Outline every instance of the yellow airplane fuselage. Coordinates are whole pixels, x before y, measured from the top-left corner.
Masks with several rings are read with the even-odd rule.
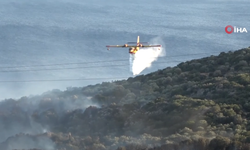
[[[139,49],[139,47],[132,47],[134,48],[130,48],[129,51],[130,54],[135,54]]]

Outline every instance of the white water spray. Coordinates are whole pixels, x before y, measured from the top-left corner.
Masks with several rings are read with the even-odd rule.
[[[156,61],[159,58],[157,57],[165,56],[165,51],[163,45],[160,50],[157,48],[140,48],[140,50],[134,54],[130,54],[130,71],[134,74],[132,75],[137,75],[141,73],[145,68],[151,67],[152,62]],[[155,38],[150,41],[150,44],[161,44],[161,46],[163,42],[162,41],[160,38]]]

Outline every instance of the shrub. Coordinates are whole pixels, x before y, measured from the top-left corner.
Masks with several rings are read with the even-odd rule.
[[[213,74],[214,77],[221,76],[221,74],[222,74],[220,70],[216,70]]]
[[[230,139],[225,137],[219,136],[217,136],[217,137],[211,140],[209,146],[209,147],[213,149],[224,150],[228,147],[230,143]]]

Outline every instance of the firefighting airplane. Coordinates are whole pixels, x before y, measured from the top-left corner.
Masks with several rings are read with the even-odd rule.
[[[129,52],[130,54],[134,54],[138,51],[140,47],[158,47],[158,50],[160,50],[161,45],[142,45],[144,44],[148,44],[148,42],[140,42],[139,39],[139,35],[137,38],[137,42],[128,42],[127,44],[121,45],[108,45],[106,46],[108,51],[109,49],[110,51],[110,47],[116,47],[127,48],[125,47],[129,48]],[[135,45],[127,45],[129,44],[137,44]]]

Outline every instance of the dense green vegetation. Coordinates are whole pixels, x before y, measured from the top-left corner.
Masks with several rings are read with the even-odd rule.
[[[160,150],[181,150],[185,149],[200,150],[250,150],[250,48],[245,48],[234,52],[222,53],[218,56],[213,56],[181,63],[173,68],[169,67],[146,75],[142,75],[122,81],[104,82],[102,84],[92,85],[82,88],[75,88],[69,89],[63,92],[56,90],[34,97],[24,97],[19,100],[7,100],[1,103],[1,107],[8,108],[20,108],[12,111],[12,115],[4,113],[0,116],[0,120],[9,117],[9,123],[17,119],[22,120],[22,125],[27,126],[25,121],[30,115],[35,122],[40,124],[44,127],[49,127],[50,132],[41,136],[49,137],[55,143],[56,149],[83,150],[81,149],[94,150],[110,150],[108,149],[129,150],[155,149]],[[34,109],[29,109],[29,113],[23,111],[23,105]],[[31,101],[39,101],[35,104],[31,104]],[[68,103],[77,104],[68,107]],[[92,105],[85,110],[86,105]],[[8,143],[9,138],[4,143]]]

